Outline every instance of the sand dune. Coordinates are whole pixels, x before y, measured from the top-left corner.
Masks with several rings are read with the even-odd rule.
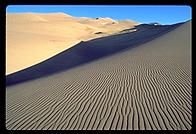
[[[136,26],[134,27],[138,30],[137,31],[105,37],[100,38],[85,42],[82,42],[67,50],[41,63],[15,73],[11,74],[6,77],[6,86],[11,85],[19,83],[38,78],[50,75],[58,72],[67,70],[80,65],[109,55],[114,54],[125,49],[131,48],[151,40],[160,36],[174,29],[180,25],[182,24],[178,24],[170,26],[155,26],[144,24],[141,25]]]
[[[67,15],[63,13],[40,14],[36,13],[20,13],[18,14],[14,13],[6,14],[6,75],[19,71],[41,62],[69,48],[73,46],[83,40],[83,41],[92,39],[114,33],[121,30],[133,27],[140,24],[132,21],[128,21],[125,23],[123,23],[107,18],[92,19],[88,18],[78,18]],[[106,34],[94,34],[97,32],[103,32]]]
[[[192,82],[191,59],[191,21],[183,24],[169,32],[163,35],[136,47],[119,52],[93,61],[59,73],[11,86],[7,87],[6,92],[6,128],[10,130],[60,130],[87,130],[91,129],[96,130],[150,130],[190,130],[192,127]],[[121,46],[128,40],[123,41],[123,37]],[[94,39],[91,43],[96,42]]]

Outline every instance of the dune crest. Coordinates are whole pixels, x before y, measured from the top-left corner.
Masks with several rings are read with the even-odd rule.
[[[105,37],[100,38],[84,42],[85,41],[83,41],[68,49],[51,58],[40,63],[23,70],[17,72],[6,76],[6,85],[9,86],[15,84],[42,77],[47,76],[63,71],[73,68],[86,63],[91,62],[100,58],[114,54],[115,54],[126,49],[130,49],[139,45],[141,45],[146,42],[150,41],[160,36],[165,34],[181,25],[182,24],[177,24],[169,26],[156,26],[144,24],[136,26],[135,27],[136,31],[135,31],[128,29],[122,31],[117,34],[112,35]],[[106,34],[103,32],[98,32],[94,34]]]

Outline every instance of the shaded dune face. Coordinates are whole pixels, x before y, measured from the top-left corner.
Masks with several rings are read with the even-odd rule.
[[[123,34],[104,37],[92,40],[85,42],[81,42],[78,44],[67,50],[41,63],[28,68],[18,72],[6,76],[6,86],[8,86],[23,82],[34,79],[46,76],[73,68],[78,66],[95,60],[103,57],[106,56],[114,54],[123,50],[132,48],[144,43],[152,40],[172,30],[181,25],[182,24],[177,24],[169,26],[155,26],[144,24],[140,24],[142,25],[135,26],[137,30],[138,31]]]
[[[192,81],[191,58],[191,21],[184,24],[162,36],[144,44],[103,58],[88,63],[50,76],[37,79],[7,87],[6,92],[6,128],[9,130],[188,130],[192,129]],[[62,60],[66,60],[65,56]]]

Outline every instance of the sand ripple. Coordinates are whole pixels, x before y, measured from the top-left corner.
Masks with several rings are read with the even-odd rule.
[[[139,47],[116,54],[112,56],[89,63],[70,70],[66,71],[47,77],[8,87],[6,93],[6,128],[14,130],[37,130],[84,130],[88,129],[99,130],[157,130],[186,130],[192,128],[192,76],[190,54],[180,54],[181,45],[191,46],[186,42],[173,40],[167,41],[174,33],[180,37],[184,35],[178,31],[181,29],[179,28],[156,40]],[[162,43],[164,39],[165,46],[156,43],[161,41]],[[162,52],[165,47],[170,48],[167,52]],[[187,27],[187,24],[180,28]],[[185,51],[189,49],[182,49]]]

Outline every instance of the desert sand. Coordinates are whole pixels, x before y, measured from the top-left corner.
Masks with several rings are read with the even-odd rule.
[[[168,32],[182,24],[179,24],[181,23],[171,26],[165,25],[167,26],[156,26],[144,24],[138,25],[140,26],[135,26],[136,31],[132,31],[128,33],[124,34],[116,34],[102,38],[95,39],[85,42],[84,41],[79,43],[67,50],[59,54],[40,63],[20,71],[7,75],[6,80],[6,84],[7,86],[19,83],[38,78],[43,77],[54,74],[55,73],[67,70],[85,63],[93,61],[119,52],[125,49],[129,49],[137,46],[154,39]]]
[[[10,80],[10,85],[6,87],[6,128],[10,130],[102,130],[190,130],[192,127],[192,79],[191,46],[191,20],[185,23],[168,26],[160,26],[140,25],[136,27],[137,31],[118,35],[109,36],[79,43],[69,49],[64,51],[53,57],[36,65],[8,76],[5,80]],[[21,79],[34,73],[36,77],[29,77],[28,81]]]
[[[16,72],[29,67],[33,65],[37,64],[65,50],[73,46],[81,41],[84,41],[108,35],[124,29],[130,28],[136,25],[141,24],[130,20],[124,21],[118,21],[108,18],[102,18],[94,19],[82,17],[73,17],[63,13],[37,14],[39,13],[7,13],[6,16],[6,75]],[[95,34],[101,32],[104,34]]]

